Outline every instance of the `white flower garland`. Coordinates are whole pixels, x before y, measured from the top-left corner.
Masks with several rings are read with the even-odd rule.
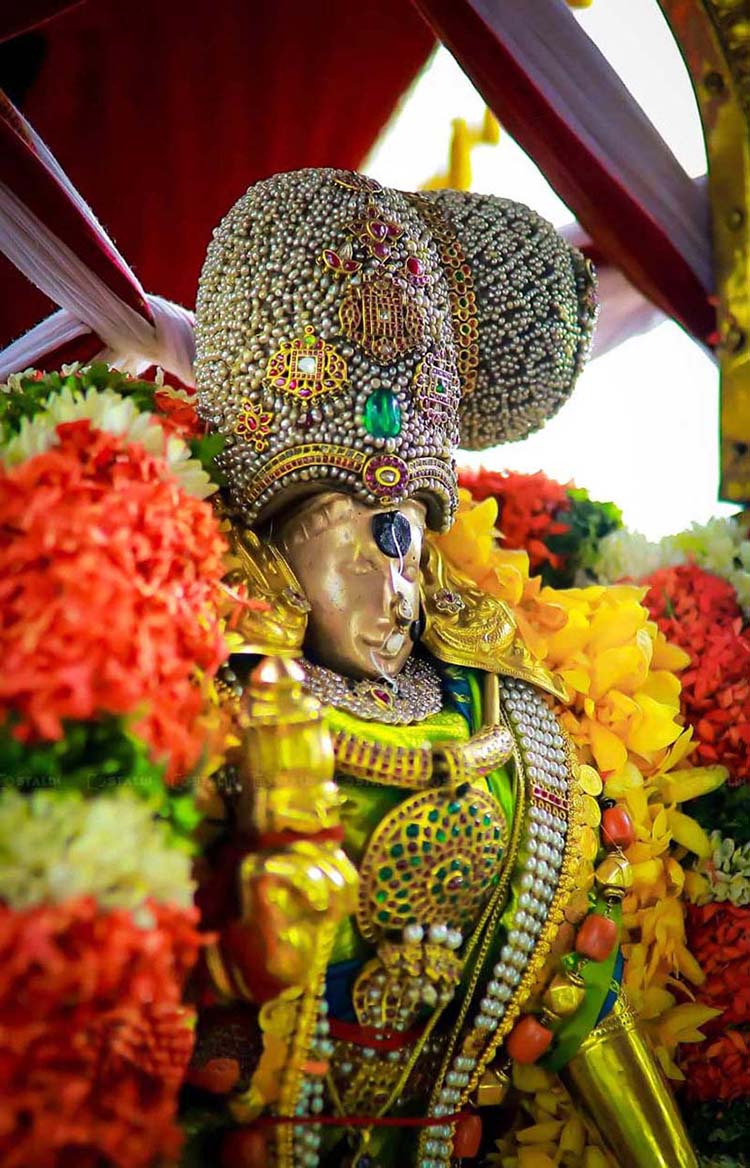
[[[61,391],[50,394],[34,418],[23,418],[19,431],[0,447],[0,460],[8,469],[17,466],[36,455],[47,451],[59,442],[57,427],[61,424],[88,419],[94,427],[122,438],[128,444],[137,444],[152,456],[165,462],[168,472],[187,494],[202,500],[217,491],[198,459],[191,458],[189,447],[181,438],[167,433],[154,414],[140,411],[134,401],[108,388],[100,390],[93,387],[84,392],[64,387]]]
[[[721,835],[720,831],[714,830],[710,835],[712,853],[708,860],[699,863],[698,870],[707,876],[710,883],[710,892],[703,902],[729,902],[738,907],[750,905],[750,842],[743,845],[737,845],[733,839]]]
[[[735,518],[715,518],[703,525],[695,524],[685,531],[654,542],[648,540],[641,534],[623,529],[610,533],[600,542],[598,559],[593,570],[601,583],[612,583],[625,579],[641,580],[658,569],[690,562],[724,579],[736,590],[739,605],[750,614],[750,541],[748,534]]]
[[[14,910],[25,910],[41,904],[62,903],[75,897],[92,896],[103,911],[122,908],[141,913],[146,925],[145,900],[185,908],[192,904],[194,885],[191,875],[191,855],[179,844],[168,824],[154,817],[154,805],[134,792],[122,789],[87,800],[79,792],[39,791],[28,797],[10,789],[0,793],[0,898]]]

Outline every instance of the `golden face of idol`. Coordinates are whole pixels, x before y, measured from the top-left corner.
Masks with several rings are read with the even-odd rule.
[[[342,493],[330,492],[313,497],[286,519],[274,540],[295,574],[311,606],[304,651],[314,661],[347,676],[358,678],[396,677],[414,648],[410,629],[419,616],[420,563],[425,529],[425,507],[417,501],[407,501],[396,509],[374,509]]]

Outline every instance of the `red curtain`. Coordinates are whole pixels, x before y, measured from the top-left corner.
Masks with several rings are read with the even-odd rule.
[[[35,36],[43,38],[44,56],[37,76],[21,103],[23,109],[149,291],[192,306],[203,256],[212,230],[229,206],[252,182],[275,172],[306,166],[358,167],[435,43],[433,34],[407,1],[403,0],[190,0],[88,0],[44,25]],[[6,342],[42,317],[52,306],[3,260],[0,275],[4,290],[0,341]]]

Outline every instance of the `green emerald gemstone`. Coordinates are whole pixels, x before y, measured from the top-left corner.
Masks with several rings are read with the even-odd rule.
[[[398,436],[401,431],[401,411],[396,397],[388,390],[380,388],[370,394],[365,403],[363,415],[363,424],[368,433],[374,437],[385,438]]]

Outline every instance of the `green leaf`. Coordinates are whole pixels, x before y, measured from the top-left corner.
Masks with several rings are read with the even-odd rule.
[[[214,482],[221,486],[225,485],[226,477],[218,468],[215,461],[218,455],[223,451],[226,441],[224,435],[214,432],[191,440],[190,445],[192,456],[200,461],[203,468],[209,475]]]
[[[597,561],[599,542],[610,532],[622,526],[621,510],[614,503],[592,501],[587,491],[581,488],[569,487],[567,491],[569,504],[554,517],[568,526],[567,532],[549,535],[545,541],[548,549],[562,560],[561,566],[556,568],[549,564],[543,565],[541,572],[544,583],[555,588],[566,588],[574,586],[578,572],[591,570]]]
[[[164,783],[164,767],[151,759],[146,744],[130,731],[124,718],[108,715],[95,720],[64,723],[64,735],[59,741],[26,744],[14,737],[12,723],[0,725],[0,788],[11,786],[27,794],[39,789],[76,790],[90,798],[125,785],[153,803],[155,814],[169,823],[182,846],[192,846],[191,838],[200,819],[190,788],[171,789]]]

